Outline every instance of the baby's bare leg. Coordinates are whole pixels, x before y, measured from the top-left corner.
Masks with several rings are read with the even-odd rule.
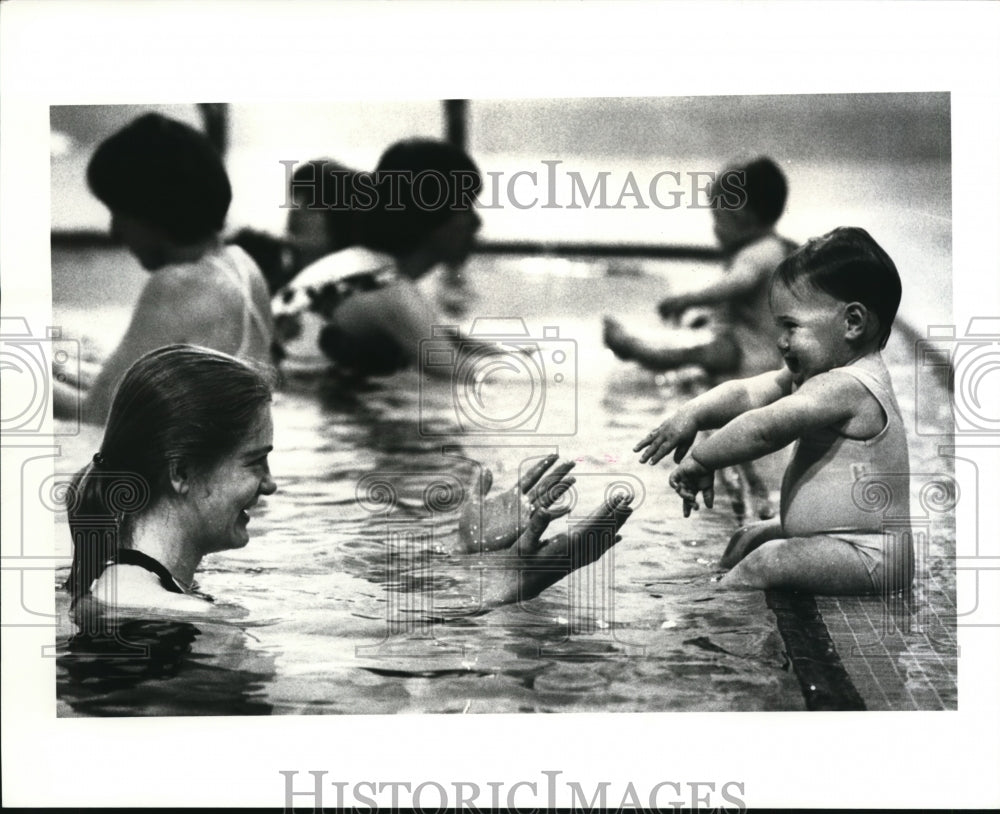
[[[745,556],[721,581],[720,587],[737,590],[758,589],[774,589],[805,592],[822,595],[859,595],[879,593],[868,570],[854,546],[843,540],[817,535],[808,537],[770,540]]]
[[[764,543],[783,537],[780,520],[776,518],[762,522],[756,522],[742,527],[733,534],[720,560],[720,566],[724,568],[731,568]]]
[[[751,510],[761,519],[767,520],[775,516],[775,507],[771,504],[769,490],[754,461],[750,461],[739,466],[750,495],[750,502]]]
[[[676,344],[657,345],[629,334],[621,324],[612,318],[605,317],[604,342],[620,359],[635,361],[651,371],[666,371],[689,365],[700,365],[707,373],[729,375],[737,371],[742,357],[740,348],[734,337],[726,330],[705,342],[701,331],[693,332],[687,329],[679,329],[676,333]],[[689,333],[698,338],[690,344],[681,344],[681,336]]]

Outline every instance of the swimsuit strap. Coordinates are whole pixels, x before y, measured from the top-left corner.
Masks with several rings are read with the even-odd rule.
[[[836,369],[841,372],[847,373],[863,384],[873,395],[888,415],[890,407],[899,412],[898,403],[893,392],[884,363],[879,356],[878,361],[872,360],[862,360]]]
[[[153,573],[158,577],[163,588],[171,593],[185,593],[165,566],[153,558],[137,550],[120,548],[116,553],[114,559],[107,564],[128,565],[135,565]]]
[[[238,247],[229,246],[223,253],[229,262],[230,266],[236,277],[237,284],[244,302],[242,335],[240,345],[235,355],[240,358],[246,356],[249,348],[251,326],[255,324],[259,332],[265,339],[270,335],[267,322],[255,303],[253,296],[253,282],[251,274],[252,259]]]

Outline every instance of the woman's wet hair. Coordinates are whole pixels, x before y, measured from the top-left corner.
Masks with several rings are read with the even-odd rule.
[[[180,245],[192,245],[207,239],[222,230],[232,196],[230,183],[221,157],[206,135],[187,125],[156,113],[149,113],[135,120],[102,142],[90,160],[87,171],[88,184],[93,194],[112,211],[126,215],[163,230],[170,239]]]
[[[115,393],[101,447],[91,463],[75,475],[67,495],[69,521],[74,543],[73,561],[66,587],[75,597],[85,594],[119,546],[128,548],[133,521],[169,491],[172,467],[186,467],[189,471],[204,472],[236,448],[252,429],[271,398],[271,386],[264,373],[242,361],[221,352],[188,345],[171,345],[146,354],[129,368]]]
[[[483,182],[477,166],[461,148],[443,141],[417,138],[401,141],[389,147],[382,156],[374,173],[364,178],[363,183],[370,184],[374,205],[364,215],[362,234],[364,243],[370,248],[401,256],[418,248],[435,229],[457,213],[471,210]]]
[[[812,239],[790,255],[777,266],[771,278],[771,290],[779,282],[794,292],[794,284],[800,281],[842,302],[859,302],[876,315],[879,323],[879,348],[885,348],[901,299],[901,281],[894,262],[866,230],[856,227],[840,227],[822,236]]]

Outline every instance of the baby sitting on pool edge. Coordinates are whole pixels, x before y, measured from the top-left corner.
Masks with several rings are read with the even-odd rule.
[[[723,384],[685,404],[636,446],[641,462],[657,463],[673,450],[677,466],[669,481],[683,500],[686,517],[702,492],[707,506],[712,507],[714,470],[759,458],[796,441],[795,451],[782,481],[780,519],[748,525],[733,535],[720,564],[731,569],[721,581],[721,587],[739,589],[782,589],[828,595],[886,593],[910,588],[914,571],[912,532],[899,524],[909,519],[909,460],[903,421],[880,350],[885,347],[901,298],[901,282],[893,261],[865,230],[856,228],[839,228],[806,244],[779,265],[771,279],[770,306],[780,333],[778,345],[786,364],[779,370]],[[855,485],[870,479],[888,490],[888,506],[866,506]],[[722,428],[697,444],[699,430]],[[884,518],[893,518],[892,534],[883,529]]]

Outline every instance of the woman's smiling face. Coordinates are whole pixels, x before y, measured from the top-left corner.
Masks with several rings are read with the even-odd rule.
[[[271,476],[267,459],[273,443],[273,427],[269,405],[264,405],[252,427],[238,447],[215,464],[205,474],[194,477],[190,496],[196,501],[194,506],[198,521],[197,539],[203,553],[244,547],[249,541],[248,524],[250,520],[249,511],[257,502],[259,497],[273,494],[277,487]]]

